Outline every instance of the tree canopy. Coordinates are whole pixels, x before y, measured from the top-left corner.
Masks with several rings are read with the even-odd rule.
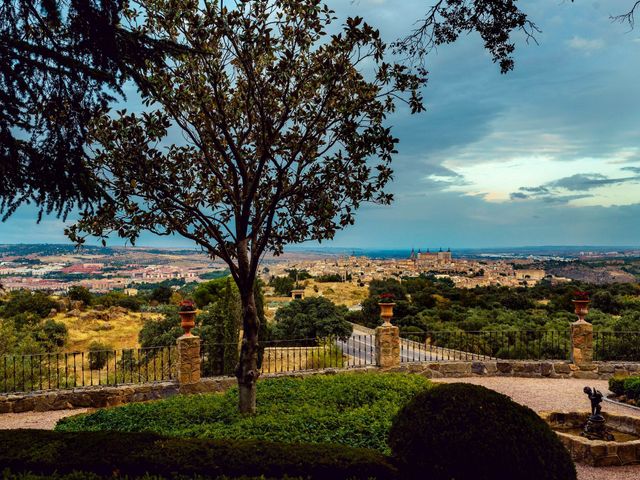
[[[413,113],[423,110],[420,88],[424,82],[424,71],[384,61],[386,47],[377,30],[359,18],[348,18],[339,33],[329,36],[326,28],[336,19],[332,11],[318,0],[237,0],[232,8],[214,3],[161,1],[145,2],[144,34],[159,41],[176,41],[189,47],[190,53],[179,54],[167,61],[146,66],[143,96],[149,110],[141,114],[121,112],[114,116],[103,116],[94,124],[90,134],[95,147],[89,166],[104,187],[111,201],[101,201],[66,232],[80,244],[88,234],[105,239],[114,232],[134,243],[143,229],[161,235],[180,235],[194,241],[213,257],[224,259],[239,289],[243,307],[244,340],[238,372],[243,408],[251,412],[255,407],[258,320],[253,292],[258,265],[265,252],[282,253],[285,244],[332,238],[337,231],[353,223],[355,210],[364,202],[390,203],[392,196],[384,189],[393,174],[390,165],[397,141],[384,121],[400,101]],[[172,145],[168,129],[175,128],[187,141]]]
[[[22,204],[33,201],[40,209],[40,213],[66,215],[76,206],[88,206],[104,194],[96,177],[86,163],[87,128],[90,120],[100,113],[115,96],[122,96],[122,85],[126,79],[135,80],[140,88],[145,88],[144,77],[138,74],[147,65],[179,49],[178,45],[170,41],[157,41],[147,36],[131,22],[140,14],[132,8],[136,0],[3,0],[0,4],[0,178],[0,218],[6,219]]]

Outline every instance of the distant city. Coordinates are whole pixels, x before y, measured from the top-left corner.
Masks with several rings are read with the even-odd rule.
[[[332,276],[342,282],[355,282],[363,286],[374,280],[389,278],[409,278],[426,275],[449,279],[460,288],[483,286],[527,287],[544,280],[555,283],[577,280],[601,284],[636,281],[640,270],[640,247],[543,246],[487,249],[420,248],[391,250],[293,248],[280,257],[265,257],[259,275],[268,282],[271,277],[284,276],[292,269],[303,270],[313,276]],[[146,285],[165,283],[176,287],[191,282],[200,282],[229,273],[223,262],[210,260],[204,253],[195,250],[148,247],[86,247],[79,251],[68,245],[21,245],[0,245],[0,282],[5,290],[48,290],[54,293],[65,293],[72,285],[81,285],[97,293],[120,290],[133,295]]]

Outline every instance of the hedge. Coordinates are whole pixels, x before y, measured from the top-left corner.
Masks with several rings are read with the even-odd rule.
[[[484,387],[468,384],[454,383],[440,385],[420,393],[399,412],[389,435],[389,443],[403,479],[455,480],[576,480],[576,472],[571,457],[557,436],[543,420],[529,408],[513,402],[509,397]]]
[[[238,391],[236,386],[222,394],[209,394],[175,397],[147,403],[134,403],[62,419],[55,428],[59,431],[95,431],[152,432],[166,436],[209,439],[254,440],[293,443],[326,443],[374,449],[384,454],[390,453],[386,440],[393,418],[398,410],[419,392],[432,385],[427,378],[417,375],[368,373],[364,374],[345,373],[328,376],[321,375],[298,378],[270,378],[257,383],[258,413],[254,416],[241,415],[238,411]]]
[[[628,399],[640,399],[640,377],[636,376],[625,378],[624,383],[624,393]]]
[[[45,475],[84,472],[106,477],[119,476],[165,475],[198,476],[205,478],[256,476],[264,476],[268,478],[299,477],[314,479],[366,479],[370,478],[389,479],[396,477],[396,471],[388,457],[372,450],[325,444],[288,444],[250,440],[231,441],[170,438],[151,433],[96,432],[56,432],[36,430],[0,430],[0,464],[11,471]]]
[[[614,376],[610,378],[608,382],[609,390],[615,395],[619,396],[624,394],[624,384],[627,377]]]

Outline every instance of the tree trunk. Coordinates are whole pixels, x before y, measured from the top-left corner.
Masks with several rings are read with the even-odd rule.
[[[256,411],[256,384],[259,374],[258,365],[258,318],[253,289],[253,285],[245,291],[241,291],[243,331],[243,338],[242,342],[239,362],[236,370],[236,376],[238,380],[239,392],[239,412],[246,414],[254,414]]]

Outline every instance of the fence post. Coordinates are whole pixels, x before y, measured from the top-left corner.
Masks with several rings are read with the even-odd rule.
[[[389,325],[382,325],[375,329],[376,364],[378,367],[385,368],[399,366],[400,364],[400,340],[399,329],[397,326]]]
[[[593,358],[593,325],[582,319],[581,319],[571,324],[571,362],[581,369],[587,368],[592,364]]]
[[[192,335],[183,335],[177,339],[178,365],[177,363],[178,381],[181,386],[191,385],[199,383],[201,375],[200,338]]]

